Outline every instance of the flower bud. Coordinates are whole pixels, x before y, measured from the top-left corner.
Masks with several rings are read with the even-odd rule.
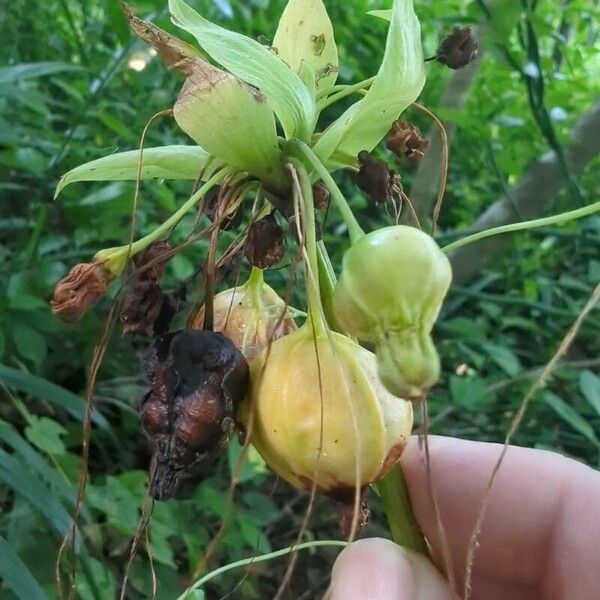
[[[436,54],[436,60],[452,69],[460,69],[467,65],[478,57],[479,51],[477,40],[473,34],[471,27],[465,27],[461,28],[455,27],[452,33],[445,38],[441,43]]]
[[[101,262],[94,261],[90,263],[82,263],[74,266],[67,275],[61,280],[56,285],[51,303],[52,311],[62,319],[66,321],[76,321],[81,318],[89,306],[106,292],[108,284],[113,277]]]
[[[413,161],[418,161],[422,159],[424,155],[424,149],[429,145],[429,141],[423,138],[419,129],[411,123],[403,120],[396,120],[393,124],[386,141],[386,146],[399,158],[404,156]]]
[[[240,411],[240,420],[250,432],[252,442],[268,464],[279,476],[299,488],[310,489],[316,484],[318,490],[339,497],[348,497],[344,492],[367,485],[385,474],[399,458],[410,435],[412,424],[412,403],[395,398],[384,389],[377,376],[375,356],[352,340],[340,334],[315,338],[308,324],[296,332],[278,340],[250,364],[250,391]]]
[[[421,397],[436,381],[439,375],[439,359],[430,335],[451,281],[451,268],[448,259],[431,237],[419,229],[400,225],[381,229],[364,236],[344,254],[342,272],[334,291],[334,311],[337,320],[347,333],[362,341],[375,343],[380,376],[387,389],[399,397],[413,399]]]
[[[249,360],[261,353],[271,342],[296,330],[296,325],[284,302],[271,287],[263,283],[262,278],[257,282],[251,279],[244,285],[218,293],[213,300],[214,321],[213,326],[214,331],[222,332],[244,355]],[[202,307],[190,322],[190,329],[202,329],[204,322],[204,307]]]

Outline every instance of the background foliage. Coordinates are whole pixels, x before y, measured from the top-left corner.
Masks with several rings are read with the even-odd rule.
[[[57,202],[51,198],[59,176],[74,166],[113,151],[138,147],[140,133],[151,114],[171,106],[181,81],[129,35],[117,2],[101,0],[61,0],[46,3],[12,0],[0,15],[0,299],[0,578],[0,598],[54,597],[54,563],[58,545],[70,522],[81,450],[82,395],[88,365],[109,307],[107,298],[75,325],[65,325],[52,316],[47,305],[54,283],[76,262],[88,259],[100,248],[123,243],[128,234],[133,186],[127,183],[80,184],[69,187]],[[436,332],[445,372],[431,399],[432,432],[484,440],[499,440],[538,368],[546,363],[600,278],[599,217],[566,226],[513,236],[502,257],[473,281],[453,289]],[[496,1],[477,74],[463,110],[438,112],[458,126],[452,147],[450,176],[440,238],[449,239],[520,178],[530,162],[548,149],[548,123],[562,144],[575,120],[599,97],[599,52],[600,10],[593,0]],[[123,339],[116,334],[111,339],[97,387],[88,489],[81,521],[82,544],[78,554],[78,596],[86,599],[115,598],[140,516],[149,452],[137,419],[136,407],[144,386],[138,364],[148,341]],[[229,518],[225,500],[238,445],[217,464],[207,466],[205,479],[189,484],[178,499],[155,505],[150,529],[151,553],[159,581],[158,598],[175,598],[197,568],[207,544],[225,518],[228,523],[212,565],[293,543],[307,504],[306,496],[274,480],[254,454],[237,478],[240,485]],[[600,316],[596,310],[588,319],[566,361],[546,389],[536,397],[515,441],[521,445],[552,448],[597,466],[600,452],[600,380],[597,376]],[[386,4],[367,0],[328,0],[342,59],[342,81],[357,81],[374,73],[382,52],[384,24],[363,14]],[[208,17],[252,36],[272,37],[284,0],[200,0],[191,2]],[[434,53],[441,31],[487,18],[483,1],[417,1],[427,55]],[[235,598],[265,598],[276,589],[286,563],[282,560],[219,580],[209,589],[215,598],[232,591]],[[174,209],[187,191],[183,184],[145,184],[137,222],[138,233],[149,231]],[[313,598],[326,584],[333,552],[302,555],[288,597]],[[205,247],[200,243],[181,252],[168,266],[167,288],[185,282],[200,263]],[[149,549],[142,548],[133,564],[129,598],[151,597]],[[336,535],[335,506],[321,498],[305,537]],[[521,70],[545,83],[546,130],[533,116]],[[421,101],[436,112],[449,72],[432,62]],[[147,144],[189,143],[171,121],[163,119],[149,129]],[[598,158],[576,181],[585,202],[600,193]],[[368,206],[349,180],[343,181],[363,222],[376,226],[387,218]],[[162,0],[138,0],[133,3],[138,13],[170,29]],[[330,216],[324,233],[338,263],[345,243],[334,215]],[[523,22],[532,24],[539,48],[539,64],[523,49]],[[576,197],[565,191],[546,212],[577,207]],[[367,533],[386,534],[377,510]],[[412,167],[401,165],[404,186],[410,191]],[[407,117],[428,128],[420,113],[408,110]],[[281,284],[286,273],[276,271],[269,280]],[[135,61],[147,63],[142,71],[134,71]],[[177,231],[175,239],[186,231],[187,220]]]

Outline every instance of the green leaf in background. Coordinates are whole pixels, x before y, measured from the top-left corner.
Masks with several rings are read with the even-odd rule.
[[[273,42],[273,46],[276,50],[279,57],[283,59],[296,73],[300,74],[303,63],[309,64],[315,72],[317,88],[324,90],[333,86],[337,78],[338,64],[338,53],[332,25],[326,9],[321,0],[290,0],[287,4],[281,17]]]
[[[17,321],[12,323],[11,330],[16,349],[22,357],[39,366],[45,357],[47,350],[47,345],[45,337],[35,329],[23,323]]]
[[[600,417],[600,377],[587,369],[580,374],[579,382],[579,386],[582,393],[591,406],[595,409]]]
[[[29,569],[14,550],[12,546],[2,537],[0,537],[0,577],[3,581],[3,586],[11,590],[17,598],[24,600],[47,600],[47,596],[40,585],[34,577]]]
[[[388,32],[384,57],[378,72],[365,97],[354,104],[325,131],[315,146],[315,152],[322,161],[326,161],[336,152],[344,156],[356,157],[361,150],[371,151],[383,138],[402,111],[417,99],[425,83],[425,68],[421,43],[420,24],[413,8],[413,0],[394,0],[392,17]]]
[[[508,346],[490,343],[485,343],[483,346],[491,360],[495,363],[510,376],[514,376],[520,372],[521,366],[519,359]]]
[[[175,24],[196,37],[200,45],[210,56],[227,70],[247,83],[258,88],[266,97],[281,123],[287,137],[297,137],[306,141],[313,130],[316,118],[315,99],[310,94],[298,75],[289,68],[286,63],[267,48],[256,41],[241,34],[223,28],[205,19],[181,0],[169,0],[169,9]]]
[[[175,145],[151,148],[144,148],[140,179],[152,179],[193,180],[197,179],[202,169],[206,165],[209,158],[208,153],[198,146]],[[97,181],[136,180],[138,175],[140,155],[140,150],[133,150],[114,154],[80,165],[62,176],[58,184],[55,193],[55,199],[67,185],[81,181]]]
[[[570,405],[554,393],[547,391],[544,395],[544,399],[549,406],[567,423],[574,429],[596,446],[600,446],[600,442],[597,437],[593,429],[587,421]]]
[[[0,364],[0,380],[8,387],[32,395],[68,412],[79,420],[83,420],[84,410],[84,404],[83,399],[69,391],[49,381],[26,372]],[[92,414],[92,421],[103,429],[110,429],[110,425],[103,415],[94,410]]]
[[[50,455],[57,455],[65,453],[65,447],[61,437],[66,433],[66,429],[57,422],[47,417],[38,417],[32,414],[30,423],[25,429],[25,435],[32,444],[44,452]]]
[[[11,489],[22,496],[43,515],[59,534],[63,535],[67,532],[71,522],[71,517],[63,505],[39,479],[31,474],[26,465],[22,463],[4,451],[0,449],[0,481]]]
[[[82,68],[68,63],[54,62],[39,62],[37,63],[23,63],[1,68],[0,69],[0,85],[17,82],[26,79],[35,78],[67,71],[78,71]]]
[[[246,451],[245,459],[240,468],[238,464],[242,453],[242,447],[235,436],[231,441],[228,447],[228,459],[231,478],[240,483],[256,479],[265,475],[268,471],[266,464],[254,446],[249,445]]]
[[[487,391],[487,387],[484,381],[478,377],[460,376],[452,375],[450,378],[450,390],[453,402],[457,405],[470,411],[476,411],[493,401],[493,396]]]

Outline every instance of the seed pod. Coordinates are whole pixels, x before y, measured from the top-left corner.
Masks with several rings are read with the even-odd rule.
[[[421,132],[417,127],[409,122],[401,120],[397,120],[393,124],[386,141],[387,148],[393,152],[399,158],[404,156],[413,161],[418,161],[422,159],[424,155],[423,150],[429,145],[429,141],[423,138]]]
[[[76,321],[81,318],[89,306],[105,293],[109,283],[113,278],[112,274],[105,267],[102,262],[94,261],[94,262],[75,265],[64,278],[59,281],[56,285],[51,303],[52,311],[62,319],[66,321]]]
[[[334,290],[334,310],[336,319],[348,334],[375,344],[380,378],[389,391],[402,398],[419,399],[438,380],[440,368],[439,359],[430,334],[451,281],[451,268],[448,259],[431,237],[418,229],[406,226],[391,226],[372,232],[359,240],[344,255],[341,275]]]
[[[235,428],[235,417],[238,405],[246,392],[248,380],[248,366],[242,354],[220,333],[184,330],[159,337],[149,352],[145,363],[151,388],[141,402],[140,414],[143,427],[153,444],[153,467],[150,483],[150,494],[154,499],[163,500],[172,496],[182,478],[191,475],[196,464],[214,457],[226,446]]]
[[[144,250],[133,256],[133,262],[136,268],[135,279],[141,281],[151,281],[158,282],[164,273],[166,265],[172,256],[171,247],[168,241],[158,241],[153,243]]]
[[[313,190],[313,194],[314,204],[315,210],[327,210],[329,206],[330,200],[330,193],[326,186],[320,181],[316,181],[312,186]]]
[[[249,228],[245,251],[245,255],[251,265],[263,269],[273,266],[280,262],[283,257],[285,251],[284,244],[284,231],[278,223],[273,213],[253,223]]]
[[[361,151],[358,156],[360,169],[356,176],[356,184],[369,198],[375,204],[379,204],[384,203],[390,200],[392,195],[392,190],[395,180],[395,176],[394,172],[390,170],[384,162],[374,158],[366,151]]]
[[[461,28],[455,27],[452,33],[445,38],[441,43],[437,51],[435,58],[441,63],[452,69],[460,69],[467,65],[478,57],[479,51],[477,40],[473,34],[471,27],[465,27]]]
[[[348,497],[348,490],[366,486],[385,474],[398,459],[406,444],[412,427],[412,403],[396,399],[384,389],[377,377],[375,356],[352,340],[337,333],[315,339],[311,327],[307,325],[296,332],[274,342],[270,348],[250,363],[250,390],[240,412],[240,419],[250,433],[252,442],[273,471],[290,483],[302,489],[311,489],[314,483],[318,490],[339,498]]]
[[[272,342],[296,330],[296,325],[284,302],[271,287],[263,283],[261,278],[257,285],[252,279],[241,286],[218,293],[214,298],[213,303],[214,316],[213,329],[222,333],[250,360],[259,354]],[[191,319],[189,326],[193,329],[202,329],[204,322],[204,306]]]

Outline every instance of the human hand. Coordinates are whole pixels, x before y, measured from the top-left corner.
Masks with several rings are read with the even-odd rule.
[[[589,467],[551,452],[514,447],[510,447],[494,484],[473,565],[472,600],[600,600],[600,474]],[[453,597],[448,586],[431,562],[422,556],[406,551],[387,540],[374,538],[357,541],[341,553],[333,568],[329,600],[449,600]],[[430,442],[432,470],[443,520],[461,596],[469,539],[479,513],[493,467],[502,449],[500,445],[475,442],[432,436]],[[439,555],[440,542],[432,505],[427,490],[426,476],[416,443],[413,439],[403,456],[402,461],[415,514],[436,555]]]

